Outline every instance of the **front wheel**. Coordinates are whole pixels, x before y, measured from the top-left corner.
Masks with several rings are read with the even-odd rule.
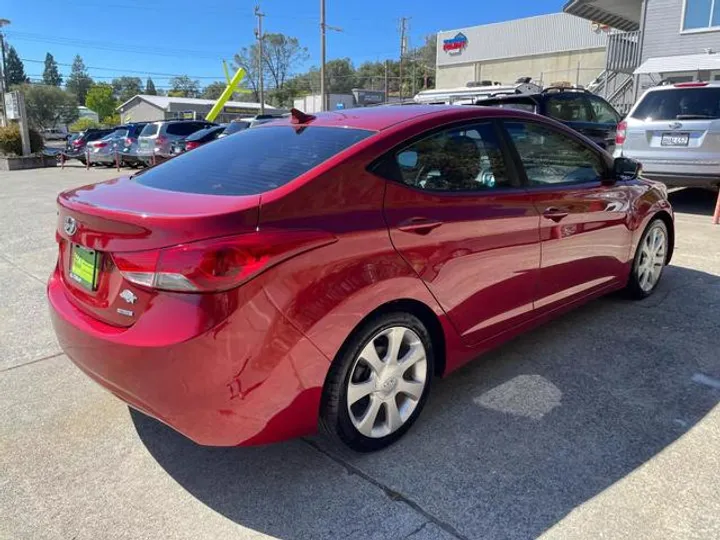
[[[656,219],[649,224],[640,241],[635,257],[628,284],[626,289],[630,296],[637,299],[642,299],[651,295],[657,287],[666,264],[669,247],[669,236],[667,227],[661,219]]]
[[[373,318],[355,331],[331,367],[325,387],[321,415],[321,425],[325,431],[355,451],[370,452],[382,449],[394,443],[407,432],[420,414],[428,396],[433,373],[434,354],[429,332],[418,318],[408,313],[390,313]]]

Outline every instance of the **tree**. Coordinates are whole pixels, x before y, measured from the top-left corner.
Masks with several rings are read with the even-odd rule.
[[[218,81],[211,83],[204,88],[202,92],[201,97],[205,99],[210,99],[217,100],[227,87],[226,83]]]
[[[109,117],[114,114],[117,103],[115,99],[112,85],[105,83],[99,83],[92,86],[87,93],[85,104],[88,108],[96,112],[103,123],[107,117]]]
[[[85,65],[80,55],[76,55],[73,62],[70,75],[67,80],[66,85],[66,89],[71,93],[75,95],[78,104],[83,105],[88,91],[93,84],[93,81],[87,72]]]
[[[145,91],[145,95],[158,95],[158,94],[153,81],[149,76],[146,83]]]
[[[27,112],[30,124],[39,129],[53,128],[61,124],[69,124],[75,121],[79,116],[77,104],[73,95],[57,87],[44,85],[36,85],[24,84],[18,88],[24,95]]]
[[[53,55],[48,52],[45,59],[43,75],[43,84],[60,87],[63,80],[59,72],[57,63],[54,58]]]
[[[356,81],[355,72],[352,61],[348,58],[330,60],[326,65],[326,70],[327,92],[332,93],[346,94],[350,93],[352,89],[356,87]]]
[[[5,66],[6,70],[6,80],[8,87],[28,83],[30,82],[24,71],[24,65],[14,47],[10,46],[7,53]]]
[[[252,97],[252,101],[259,102],[259,78],[260,70],[259,59],[260,57],[258,44],[254,44],[249,47],[242,48],[234,57],[234,69],[242,68],[245,72],[245,76],[241,84],[242,87],[251,91]],[[267,66],[263,66],[265,72]]]
[[[195,98],[199,96],[200,92],[200,86],[198,80],[193,80],[189,77],[184,75],[182,76],[175,77],[170,80],[171,89],[168,93],[168,96],[177,97],[184,97]]]
[[[69,126],[70,132],[78,132],[85,131],[89,129],[97,128],[101,128],[103,125],[91,118],[85,117],[80,118]]]
[[[270,76],[270,87],[276,89],[282,89],[293,67],[305,61],[309,55],[306,47],[300,46],[298,39],[293,37],[286,36],[281,33],[270,33],[265,35],[264,63]]]
[[[115,96],[121,104],[135,96],[142,93],[142,81],[139,77],[121,76],[123,77],[116,78],[112,80],[112,85]]]

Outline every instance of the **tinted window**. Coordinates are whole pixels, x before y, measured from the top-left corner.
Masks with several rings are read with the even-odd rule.
[[[345,149],[373,134],[369,131],[352,129],[316,127],[298,129],[288,126],[273,126],[260,129],[247,130],[179,156],[138,176],[137,181],[146,186],[173,191],[219,195],[248,195],[257,194],[280,187],[325,161]]]
[[[527,122],[507,122],[505,125],[516,147],[527,175],[530,185],[567,184],[594,182],[601,179],[604,171],[604,163],[598,155],[585,145],[566,135],[536,123]]]
[[[131,137],[137,138],[147,124],[133,124],[128,127],[129,133]]]
[[[633,118],[649,121],[661,120],[692,119],[713,119],[720,118],[720,87],[700,87],[698,88],[682,88],[652,91],[646,94],[632,114]]]
[[[231,122],[225,129],[222,135],[229,135],[243,130],[248,128],[250,124],[249,122],[241,121],[237,121],[235,122]]]
[[[191,134],[199,130],[201,126],[195,123],[191,122],[180,122],[176,123],[169,123],[166,127],[165,132],[170,135],[182,136],[186,136]]]
[[[553,96],[547,99],[546,103],[547,115],[558,120],[565,122],[593,122],[592,118],[585,95],[579,94],[562,94],[557,96]]]
[[[478,101],[478,105],[509,109],[520,110],[535,113],[536,111],[536,103],[531,100],[523,100],[503,101],[489,100],[487,101]]]
[[[199,130],[187,137],[187,141],[196,141],[207,142],[215,139],[222,132],[224,128],[215,126],[213,127]]]
[[[159,129],[159,124],[157,123],[150,123],[145,126],[142,131],[140,135],[141,136],[146,137],[153,136],[157,134]]]
[[[400,178],[402,182],[413,187],[430,191],[484,191],[499,187],[508,187],[510,184],[504,160],[498,144],[494,126],[490,123],[484,123],[467,127],[457,128],[443,131],[421,140],[397,152],[394,156],[395,162],[400,171]]]
[[[593,112],[595,121],[599,123],[618,123],[620,118],[617,112],[613,108],[613,107],[603,100],[594,96],[589,96],[588,98]]]

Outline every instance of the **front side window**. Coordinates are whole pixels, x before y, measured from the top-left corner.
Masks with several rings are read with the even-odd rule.
[[[510,181],[493,124],[488,122],[469,126],[445,130],[418,141],[394,154],[394,164],[400,172],[400,180],[407,185],[424,190],[436,192],[475,192],[491,190],[500,187],[510,187]]]
[[[720,0],[685,0],[685,11],[683,21],[683,30],[696,30],[716,27],[720,27]]]
[[[605,101],[595,96],[590,96],[590,104],[594,114],[595,120],[597,123],[617,124],[620,119],[618,113]]]
[[[561,94],[549,98],[546,103],[546,108],[548,116],[563,122],[592,122],[592,115],[585,96],[576,92],[575,94]]]
[[[531,186],[541,186],[561,184],[578,184],[600,181],[606,169],[600,156],[588,147],[572,138],[542,125],[530,122],[506,122],[505,126],[517,150]]]

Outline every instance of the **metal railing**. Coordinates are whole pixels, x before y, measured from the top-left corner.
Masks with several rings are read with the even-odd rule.
[[[614,31],[608,35],[606,69],[612,71],[631,74],[640,64],[641,56],[640,43],[641,31],[624,32]]]

